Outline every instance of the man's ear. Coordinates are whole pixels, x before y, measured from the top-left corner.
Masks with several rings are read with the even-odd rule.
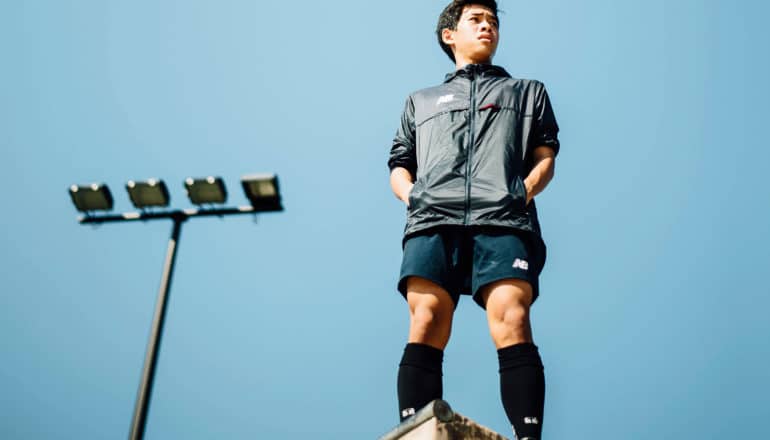
[[[442,31],[441,36],[442,34],[442,40],[445,44],[449,46],[453,46],[454,44],[454,31],[448,28],[443,28]]]

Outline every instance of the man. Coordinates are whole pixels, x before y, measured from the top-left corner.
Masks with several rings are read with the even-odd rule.
[[[491,336],[498,351],[501,395],[504,408],[518,439],[537,439],[541,437],[545,388],[541,357],[533,342],[529,316],[530,306],[538,295],[538,277],[545,260],[545,246],[541,238],[534,199],[553,178],[555,157],[559,150],[558,129],[545,88],[540,81],[513,79],[504,69],[491,64],[499,39],[497,5],[495,0],[452,1],[441,14],[437,29],[439,44],[456,65],[456,71],[447,75],[443,84],[410,94],[389,156],[390,182],[395,195],[407,205],[404,251],[398,288],[407,301],[410,314],[409,336],[398,373],[398,396],[402,421],[433,400],[442,397],[442,356],[450,335],[453,313],[461,294],[468,294],[486,310]]]

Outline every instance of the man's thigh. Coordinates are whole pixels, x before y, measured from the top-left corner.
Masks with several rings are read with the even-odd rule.
[[[487,299],[490,292],[490,286],[495,287],[500,281],[509,280],[509,287],[503,289],[509,295],[514,295],[514,291],[529,297],[528,306],[536,299],[539,293],[539,286],[538,277],[541,268],[536,266],[532,250],[525,239],[510,229],[500,228],[486,228],[474,234],[473,240],[473,262],[472,283],[473,299],[482,307],[486,307]]]
[[[521,279],[510,278],[508,279],[503,279],[487,284],[480,289],[479,295],[481,300],[487,309],[491,307],[497,310],[507,310],[514,307],[520,307],[528,310],[532,304],[533,300],[533,290],[532,286],[528,281]]]
[[[407,295],[407,301],[412,314],[420,307],[429,309],[439,316],[451,318],[456,305],[454,300],[450,294],[441,286],[427,279],[415,276],[409,276],[406,282]]]
[[[408,301],[409,281],[415,279],[419,279],[430,282],[440,287],[449,295],[456,306],[463,286],[464,275],[469,275],[470,271],[469,258],[464,258],[463,238],[462,231],[456,228],[437,228],[409,238],[405,244],[398,285],[398,289]],[[419,281],[415,286],[425,286],[425,282]]]

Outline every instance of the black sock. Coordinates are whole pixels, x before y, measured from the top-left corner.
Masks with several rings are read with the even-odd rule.
[[[397,388],[399,406],[400,420],[404,420],[432,401],[442,397],[442,371],[443,351],[425,344],[409,343],[405,348],[398,373]]]
[[[531,343],[523,343],[505,347],[498,350],[500,369],[500,386],[503,405],[506,413],[516,433],[517,438],[531,437],[537,439],[541,438],[545,390],[545,384],[543,366],[537,347]]]

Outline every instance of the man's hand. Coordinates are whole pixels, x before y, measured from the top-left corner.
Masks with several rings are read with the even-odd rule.
[[[554,176],[555,162],[555,153],[552,148],[545,146],[538,146],[533,152],[534,162],[534,166],[532,170],[524,180],[524,184],[527,192],[527,198],[526,202],[527,206],[535,196],[544,190]]]
[[[529,204],[534,197],[534,186],[530,183],[529,183],[528,179],[524,179],[524,183],[526,191],[526,205],[530,205]]]
[[[392,170],[390,177],[391,188],[398,199],[399,199],[409,206],[409,199],[408,197],[414,185],[413,181],[413,177],[407,169],[401,167],[397,167]]]

